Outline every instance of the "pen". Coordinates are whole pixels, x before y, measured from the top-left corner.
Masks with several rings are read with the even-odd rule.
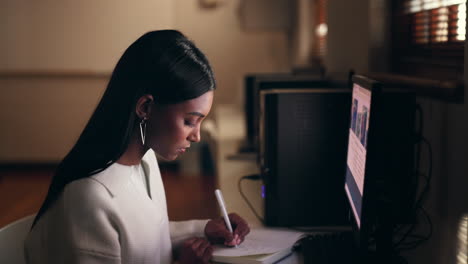
[[[226,225],[228,229],[232,234],[233,232],[232,227],[228,216],[224,201],[221,191],[218,189],[215,190],[215,195],[217,199],[220,209],[224,219]],[[237,247],[237,245],[234,246]]]

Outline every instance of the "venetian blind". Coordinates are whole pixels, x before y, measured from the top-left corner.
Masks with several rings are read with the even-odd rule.
[[[410,16],[412,37],[413,42],[417,44],[444,43],[459,42],[465,40],[466,22],[466,0],[408,0],[404,2],[403,11],[405,15]]]
[[[464,45],[466,34],[466,0],[398,0],[393,3],[392,14],[392,72],[397,73],[414,76],[450,80],[457,79],[461,79],[463,75],[464,55]]]

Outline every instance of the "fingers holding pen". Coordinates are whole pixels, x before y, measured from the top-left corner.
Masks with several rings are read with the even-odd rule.
[[[222,244],[228,242],[230,242],[234,240],[234,234],[231,233],[227,228],[224,220],[222,217],[215,219],[209,221],[205,227],[205,235],[208,239],[211,242],[215,244]]]
[[[239,243],[239,237],[236,233],[236,236],[235,234],[232,240],[225,240],[224,245],[226,246],[233,247],[238,245]]]
[[[228,215],[225,205],[223,196],[221,192],[218,188],[215,192],[215,195],[219,204],[221,213],[222,213],[225,224],[224,228],[218,229],[217,232],[219,238],[219,233],[223,232],[222,236],[224,241],[224,244],[228,246],[236,246],[244,241],[246,235],[250,232],[250,228],[245,220],[235,213],[231,213]],[[206,227],[205,232],[209,238],[209,234],[210,235]],[[210,223],[210,221],[207,225],[207,228]],[[210,239],[211,242],[215,239]],[[213,230],[208,230],[209,231]]]
[[[229,218],[232,224],[233,228],[234,239],[237,245],[241,243],[245,240],[245,237],[249,234],[250,230],[250,228],[247,222],[241,217],[235,213],[229,213]]]
[[[235,246],[241,244],[244,240],[246,236],[250,231],[248,224],[240,217],[237,214],[233,213],[228,216],[232,219],[233,234],[229,231],[223,218],[221,217],[214,219],[210,220],[205,227],[205,234],[208,239],[211,243],[218,244],[223,244],[227,246]]]

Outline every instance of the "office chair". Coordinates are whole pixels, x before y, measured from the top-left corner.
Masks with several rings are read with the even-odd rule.
[[[17,264],[25,264],[24,253],[24,241],[30,229],[32,223],[34,219],[35,215],[30,215],[11,223],[4,227],[0,229],[0,263]]]

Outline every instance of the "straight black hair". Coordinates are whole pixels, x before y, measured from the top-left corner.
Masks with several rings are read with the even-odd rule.
[[[126,150],[129,144],[133,129],[140,121],[135,112],[137,100],[145,94],[152,94],[156,104],[173,104],[196,98],[211,90],[214,90],[216,86],[213,72],[204,54],[188,39],[180,32],[173,30],[160,30],[146,33],[127,48],[114,69],[105,92],[85,128],[74,146],[59,165],[53,177],[46,197],[33,223],[33,227],[40,218],[58,198],[67,184],[75,180],[91,176],[104,170],[118,160]]]

